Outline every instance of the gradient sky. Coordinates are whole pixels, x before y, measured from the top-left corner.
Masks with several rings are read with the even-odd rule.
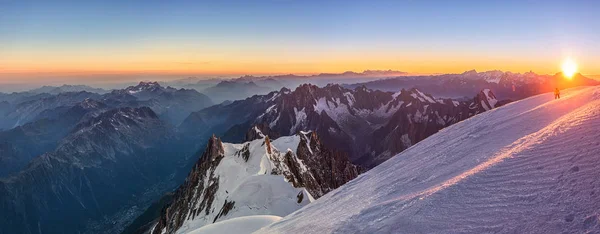
[[[116,80],[129,76],[175,77],[193,75],[221,75],[341,72],[349,70],[360,71],[367,69],[389,69],[418,73],[457,73],[472,69],[483,70],[499,69],[520,72],[554,73],[559,71],[561,61],[569,56],[576,60],[583,74],[600,74],[600,1],[369,1],[303,1],[281,0],[225,1],[137,1],[54,1],[0,0],[0,83],[23,82],[77,81],[82,82],[103,80],[103,74]]]

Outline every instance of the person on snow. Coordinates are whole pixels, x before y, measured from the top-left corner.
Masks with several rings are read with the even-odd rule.
[[[555,99],[560,99],[560,91],[557,87],[554,92],[555,95]]]

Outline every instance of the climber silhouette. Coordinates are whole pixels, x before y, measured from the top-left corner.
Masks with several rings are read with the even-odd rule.
[[[554,92],[555,95],[555,99],[560,99],[560,91],[557,87]]]

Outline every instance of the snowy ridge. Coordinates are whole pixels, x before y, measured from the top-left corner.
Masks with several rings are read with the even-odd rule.
[[[494,111],[487,112],[449,127],[417,144],[311,204],[256,233],[477,233],[582,233],[600,229],[598,224],[600,205],[596,200],[600,190],[600,133],[600,87],[585,87],[565,90],[563,99],[554,100],[552,94],[544,94],[507,105]]]
[[[284,216],[296,210],[309,203],[311,199],[305,199],[299,203],[297,197],[301,192],[306,198],[310,196],[304,188],[295,188],[280,175],[271,175],[271,171],[277,167],[274,162],[278,163],[284,160],[285,154],[290,150],[295,152],[300,142],[300,135],[288,137],[283,137],[270,142],[271,148],[269,153],[264,139],[259,139],[243,144],[235,144],[223,143],[224,156],[214,170],[214,176],[218,178],[216,182],[210,182],[211,177],[205,177],[204,184],[218,183],[218,189],[214,195],[213,206],[206,208],[207,212],[202,212],[195,217],[190,214],[177,233],[184,233],[214,222],[239,217],[255,215],[267,215]],[[219,209],[234,201],[234,207],[224,215]],[[193,210],[199,210],[202,203],[197,203]],[[196,194],[199,200],[203,199],[203,194]],[[283,171],[289,171],[288,167],[279,169]],[[242,155],[249,154],[247,161]],[[195,191],[204,192],[196,189]]]
[[[311,132],[301,132],[295,136],[281,137],[272,141],[256,127],[251,129],[256,132],[256,136],[265,137],[241,144],[222,143],[214,137],[209,142],[207,149],[184,183],[178,190],[175,200],[161,217],[157,225],[153,228],[152,233],[185,233],[213,223],[238,217],[261,215],[272,215],[282,217],[312,202],[315,197],[319,197],[358,175],[357,167],[346,167],[346,169],[355,170],[354,174],[349,175],[335,171],[338,169],[315,168],[313,160],[316,157],[328,162],[339,159],[327,154],[326,150],[317,142],[318,138]],[[331,174],[336,174],[343,179],[348,176],[341,184],[327,183]],[[319,174],[324,169],[325,176]]]

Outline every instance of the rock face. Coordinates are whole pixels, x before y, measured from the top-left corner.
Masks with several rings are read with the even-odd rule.
[[[309,133],[301,133],[301,138],[297,150],[297,157],[304,165],[310,173],[302,173],[301,163],[297,162],[293,162],[294,158],[289,150],[286,154],[286,159],[285,163],[290,170],[291,174],[286,175],[286,179],[294,184],[294,187],[305,187],[315,199],[320,197],[351,180],[357,177],[362,170],[349,161],[347,154],[334,150],[328,149],[320,140],[315,132]]]
[[[175,195],[175,199],[163,213],[160,218],[157,225],[154,229],[154,233],[160,233],[160,230],[178,228],[182,226],[187,217],[186,214],[190,216],[190,219],[194,219],[198,215],[208,215],[211,210],[216,193],[219,187],[218,179],[215,175],[215,170],[224,156],[224,151],[223,146],[220,140],[213,136],[209,141],[207,145],[206,150],[202,155],[189,174],[184,184],[180,186]],[[200,195],[204,199],[193,199]]]
[[[276,139],[280,137],[280,135],[278,132],[271,130],[269,126],[263,123],[256,125],[252,128],[248,130],[245,137],[245,141],[252,141],[252,140],[264,138],[266,136],[268,136],[271,140]]]
[[[218,138],[213,136],[209,141],[206,149],[184,182],[177,190],[172,203],[163,209],[162,214],[152,229],[151,233],[175,233],[186,232],[217,221],[249,215],[269,215],[284,216],[298,209],[330,191],[357,177],[360,172],[360,168],[350,163],[346,155],[326,148],[320,141],[315,132],[302,132],[296,135],[271,140],[261,132],[257,131],[257,136],[265,136],[245,143],[239,144],[222,143]]]
[[[490,90],[485,90],[481,92],[490,95],[483,98],[485,107],[477,98],[467,101],[460,101],[448,99],[437,99],[416,89],[402,90],[394,93],[366,89],[363,85],[352,90],[336,85],[331,85],[321,88],[313,85],[305,84],[292,91],[284,88],[277,92],[273,92],[266,95],[258,95],[226,105],[213,106],[204,110],[193,113],[184,121],[182,130],[197,129],[190,126],[202,126],[201,130],[189,134],[202,135],[211,132],[221,135],[228,141],[243,142],[244,131],[256,125],[280,135],[292,135],[300,131],[314,130],[325,144],[348,154],[352,161],[367,167],[372,167],[443,128],[481,112],[491,109],[490,103],[495,101],[494,108],[505,102],[497,102]],[[247,136],[252,140],[255,136]]]
[[[478,114],[492,109],[508,103],[510,101],[498,101],[490,90],[488,89],[482,91],[469,102],[460,102],[449,99],[431,100],[424,102],[411,101],[413,93],[401,93],[397,98],[411,104],[399,109],[389,120],[386,124],[375,130],[370,138],[370,143],[371,151],[363,155],[357,162],[367,167],[373,167],[388,159],[397,153],[402,151],[444,128]]]
[[[483,112],[494,108],[501,105],[494,94],[495,93],[492,93],[490,89],[484,89],[475,96],[471,105],[470,108],[477,108],[478,112]]]

